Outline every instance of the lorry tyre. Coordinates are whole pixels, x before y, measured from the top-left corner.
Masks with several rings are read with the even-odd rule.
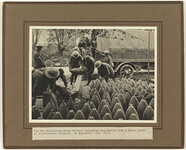
[[[134,69],[130,64],[126,64],[122,66],[121,67],[119,70],[119,75],[122,77],[129,77],[133,76],[134,72]]]

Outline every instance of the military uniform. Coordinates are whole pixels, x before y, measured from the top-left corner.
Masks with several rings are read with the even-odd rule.
[[[109,78],[114,78],[115,74],[113,68],[107,63],[101,63],[107,66],[109,70],[110,74],[109,73]]]
[[[98,74],[103,78],[106,80],[108,80],[108,78],[114,78],[114,71],[110,65],[106,63],[102,63],[100,67],[98,69]]]
[[[82,47],[79,48],[81,56],[84,57],[86,52],[86,50]]]
[[[32,78],[34,81],[34,83],[32,91],[32,105],[35,105],[36,100],[36,96],[41,95],[43,95],[45,91],[51,90],[54,94],[57,90],[63,98],[63,99],[67,101],[70,98],[69,93],[66,89],[67,88],[63,88],[57,85],[56,84],[56,80],[58,80],[58,78],[61,78],[64,83],[65,86],[67,86],[67,82],[65,77],[64,75],[64,71],[60,69],[59,68],[60,76],[55,79],[51,79],[47,78],[46,74],[45,76],[45,70],[47,69],[36,69],[35,72],[32,73]],[[45,106],[47,103],[48,102],[44,102]]]
[[[33,56],[34,60],[34,68],[36,69],[40,68],[45,67],[45,63],[44,65],[42,54],[41,56],[40,52],[36,51]]]
[[[78,45],[79,48],[84,47],[82,48],[86,49],[87,45],[85,41],[80,41]]]
[[[45,69],[39,70],[40,69],[36,69],[32,74],[32,81],[35,81],[31,83],[33,84],[32,87],[32,105],[35,105],[36,100],[36,96],[41,95],[43,95],[44,92],[50,89],[50,79],[47,78],[44,73],[45,71]]]
[[[96,49],[97,45],[96,41],[92,41],[91,46],[92,44],[92,49],[91,47],[92,51],[92,57],[95,58],[96,53]]]
[[[95,54],[96,48],[95,47],[91,47],[92,57],[95,58]]]
[[[94,71],[94,61],[93,57],[89,56],[86,56],[83,60],[83,62],[84,66],[88,69],[86,69],[88,73],[88,85],[92,79],[92,75]]]
[[[82,57],[81,56],[75,57],[72,56],[74,55],[71,55],[69,61],[69,70],[73,69],[74,68],[79,68],[81,66],[82,62]],[[71,80],[71,85],[73,83],[74,79],[74,77],[76,81],[77,75],[77,74],[72,73]]]
[[[107,63],[108,64],[112,67],[114,67],[113,63],[112,58],[109,54],[108,56],[105,56],[103,60],[103,62]]]
[[[64,99],[67,104],[67,102],[70,98],[70,94],[66,88],[67,86],[67,81],[65,76],[64,73],[63,69],[59,69],[60,75],[59,77],[54,80],[50,80],[50,87],[53,93],[55,93],[56,96],[56,92],[58,92],[62,98],[63,99],[57,99],[59,106]],[[60,78],[61,78],[65,86],[66,87],[62,87],[58,85],[56,85],[56,81]]]

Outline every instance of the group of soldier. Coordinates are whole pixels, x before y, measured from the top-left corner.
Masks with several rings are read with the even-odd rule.
[[[64,74],[64,70],[62,68],[58,69],[55,67],[46,65],[40,52],[41,51],[43,46],[37,44],[36,48],[37,48],[33,56],[34,62],[34,69],[32,72],[32,105],[35,105],[36,99],[37,96],[40,95],[47,94],[51,96],[56,94],[57,93],[58,93],[62,96],[63,100],[68,101],[70,97],[73,98],[74,94],[75,93],[73,93],[67,89],[67,80]],[[71,72],[71,76],[70,80],[72,86],[75,81],[76,81],[78,74],[73,72],[72,70],[75,69],[82,68],[83,72],[82,73],[86,79],[86,76],[88,80],[87,84],[89,84],[93,78],[93,77],[96,73],[97,77],[101,77],[105,79],[106,80],[108,80],[108,78],[114,78],[114,71],[113,69],[114,65],[111,57],[108,50],[106,50],[102,53],[99,54],[103,56],[103,58],[104,59],[95,61],[95,51],[96,50],[91,47],[83,47],[83,46],[79,44],[78,46],[74,48],[72,53],[69,59],[69,71]],[[64,88],[56,84],[56,82],[60,77],[64,84]],[[45,106],[47,102],[43,105]]]
[[[108,78],[113,78],[114,76],[113,64],[111,56],[109,55],[109,51],[107,50],[105,50],[103,54],[100,55],[104,55],[104,59],[101,61],[102,60],[95,61],[95,58],[92,57],[92,53],[90,50],[86,50],[85,55],[81,55],[81,51],[77,48],[75,48],[71,56],[70,55],[69,64],[69,68],[70,70],[74,68],[81,68],[79,67],[85,68],[84,74],[87,74],[88,81],[87,84],[89,84],[93,77],[93,74],[96,74],[95,68],[97,69],[97,73],[98,75],[106,80],[108,80]],[[75,79],[76,81],[77,75],[77,74],[72,72],[71,81],[71,85]]]

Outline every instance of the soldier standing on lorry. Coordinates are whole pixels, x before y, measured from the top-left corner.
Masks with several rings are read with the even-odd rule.
[[[94,58],[92,56],[92,52],[91,51],[87,51],[87,56],[85,56],[83,60],[83,64],[86,68],[86,72],[88,73],[88,81],[87,86],[89,84],[92,79],[92,75],[94,71]]]
[[[113,60],[112,62],[112,57],[110,55],[109,50],[105,50],[104,53],[105,57],[104,55],[103,63],[104,62],[108,64],[112,67],[114,67]]]
[[[96,61],[95,66],[98,70],[98,72],[99,76],[100,76],[106,80],[107,82],[108,78],[114,78],[114,71],[110,65],[106,63],[102,63],[101,61]]]
[[[70,57],[69,62],[69,69],[71,73],[72,73],[71,78],[71,86],[74,80],[75,83],[77,76],[78,75],[72,72],[71,71],[71,69],[77,68],[81,68],[80,67],[82,63],[82,58],[78,51],[74,51]]]
[[[37,45],[36,48],[37,48],[33,56],[34,60],[34,68],[36,69],[40,68],[45,67],[44,60],[43,62],[43,57],[40,52],[41,51],[43,46],[41,45]]]

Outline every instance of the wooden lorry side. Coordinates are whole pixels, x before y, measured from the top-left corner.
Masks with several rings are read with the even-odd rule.
[[[154,62],[154,50],[151,50],[149,51],[145,49],[120,49],[114,50],[116,49],[111,49],[111,55],[113,62],[127,62],[125,61],[130,62],[148,62],[148,58],[149,60],[149,62]],[[101,60],[105,57],[103,56],[97,51],[95,60]]]

